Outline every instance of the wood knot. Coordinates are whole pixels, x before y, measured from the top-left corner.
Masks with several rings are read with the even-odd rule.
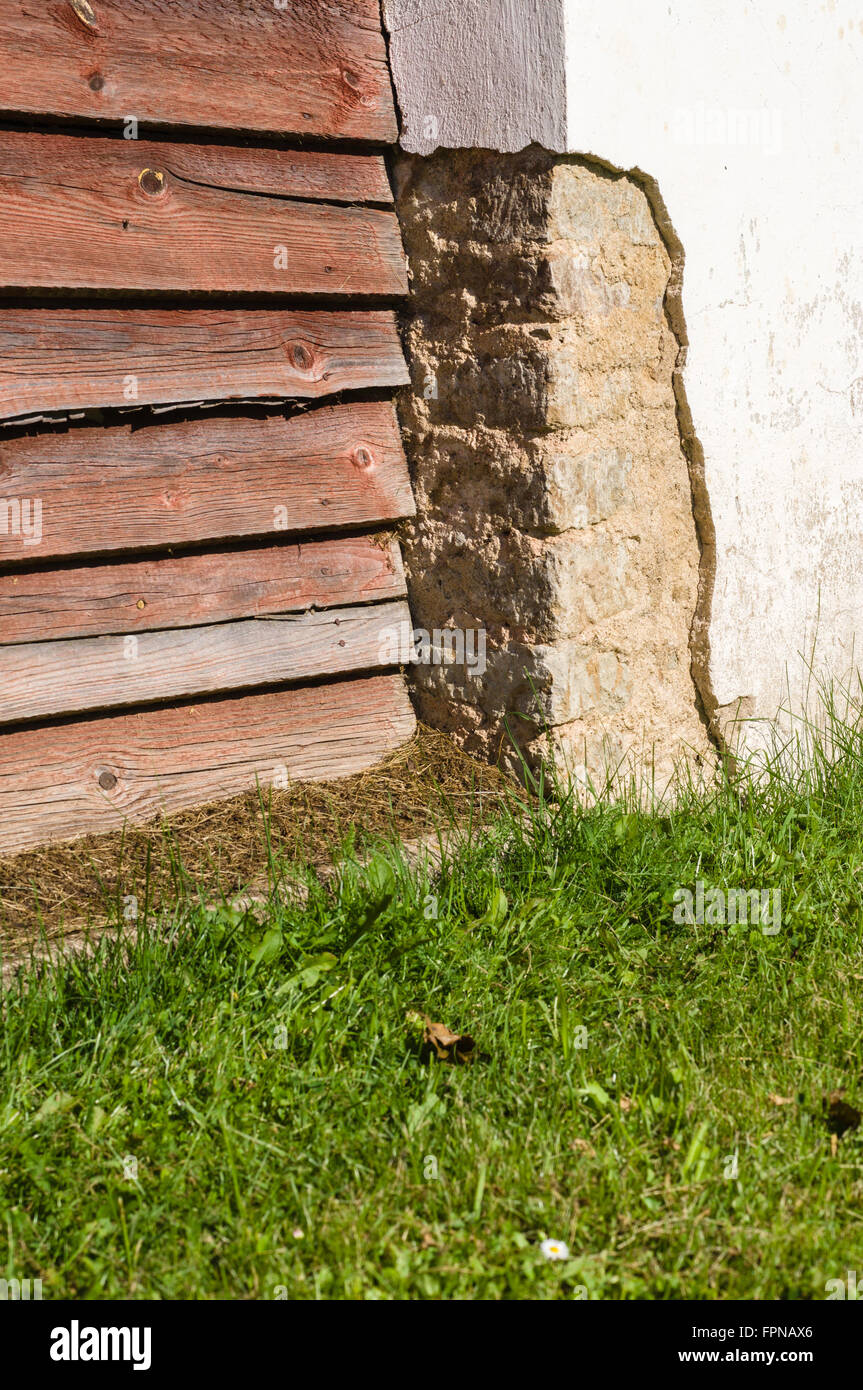
[[[302,371],[310,371],[314,362],[313,354],[305,344],[301,342],[296,342],[290,345],[289,353],[290,361],[297,370]]]
[[[105,79],[100,73],[96,72],[90,76],[88,84],[91,90],[95,92],[101,91],[105,84]]]
[[[342,73],[342,81],[352,94],[353,98],[363,107],[372,108],[376,106],[377,100],[374,92],[364,88],[362,77],[352,69],[344,69]]]
[[[105,769],[98,774],[98,783],[101,788],[106,791],[111,790],[117,785],[118,780],[115,774],[109,770]]]
[[[144,192],[151,196],[156,196],[165,191],[166,185],[165,173],[145,167],[140,174],[138,179],[139,185]]]
[[[375,459],[371,449],[364,445],[359,445],[353,452],[353,459],[357,467],[365,471],[371,470],[375,463]]]

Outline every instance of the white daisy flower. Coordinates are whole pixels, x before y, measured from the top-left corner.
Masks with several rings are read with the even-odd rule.
[[[540,1250],[547,1260],[567,1260],[570,1255],[568,1247],[564,1242],[552,1239],[547,1239],[541,1243]]]

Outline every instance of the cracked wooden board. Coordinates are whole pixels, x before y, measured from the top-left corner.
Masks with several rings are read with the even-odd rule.
[[[154,702],[372,670],[394,665],[395,637],[410,626],[408,604],[398,601],[152,632],[22,644],[0,647],[0,723],[13,724],[23,721]]]
[[[0,131],[0,284],[13,289],[62,289],[239,292],[342,296],[401,296],[407,292],[407,271],[395,212],[353,203],[313,202],[259,190],[282,186],[278,151],[258,150],[253,171],[248,168],[249,152],[239,147],[213,146],[187,147],[117,139]]]
[[[405,578],[398,543],[365,535],[267,547],[128,561],[121,564],[90,564],[83,567],[0,575],[0,646],[186,627],[293,612],[391,600],[406,596]]]
[[[398,674],[383,674],[318,686],[240,696],[27,729],[0,736],[0,854],[12,854],[49,841],[122,828],[124,822],[141,823],[157,816],[273,784],[278,773],[292,780],[328,781],[366,770],[409,739],[417,726],[403,680]]]
[[[270,310],[57,309],[0,309],[0,417],[11,419],[31,413],[140,405],[239,400],[262,398],[315,398],[345,390],[399,386],[410,381],[392,311],[305,312]]]
[[[378,0],[265,0],[138,0],[131,6],[120,0],[58,0],[50,5],[0,0],[0,59],[4,75],[0,111],[109,120],[121,124],[129,118],[170,126],[195,126],[393,143],[398,133]]]
[[[393,199],[383,156],[378,154],[309,151],[220,144],[192,144],[168,140],[123,140],[121,136],[44,134],[27,131],[0,131],[1,169],[11,178],[22,178],[51,173],[51,157],[70,160],[63,172],[69,186],[74,188],[76,175],[92,178],[103,172],[102,152],[127,153],[126,167],[137,173],[144,168],[162,169],[180,182],[225,191],[304,201],[393,205]],[[35,166],[31,162],[31,152],[35,152]]]
[[[213,418],[146,425],[84,428],[0,440],[0,499],[17,499],[23,520],[0,526],[0,563],[37,562],[56,557],[187,544],[210,540],[369,527],[415,514],[415,506],[394,408],[390,402],[352,402],[283,418]],[[31,537],[25,534],[22,499],[28,503]],[[38,541],[35,507],[40,508]]]

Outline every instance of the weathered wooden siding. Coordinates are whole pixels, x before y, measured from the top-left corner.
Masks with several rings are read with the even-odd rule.
[[[404,385],[409,377],[392,311],[329,312],[277,310],[139,309],[5,310],[0,317],[0,418],[31,417],[37,414],[91,408],[277,398],[317,398],[343,391]]]
[[[0,282],[10,287],[37,288],[288,293],[308,295],[393,296],[407,292],[406,269],[395,211],[250,192],[244,150],[206,148],[207,168],[192,178],[170,146],[84,136],[52,136],[0,131]],[[273,171],[268,181],[278,187],[278,174]]]
[[[186,422],[76,429],[0,441],[0,497],[41,500],[41,540],[34,546],[0,521],[0,563],[232,538],[330,530],[393,521],[412,513],[414,505],[394,407],[388,402],[346,402],[286,418],[206,418]]]
[[[125,819],[139,821],[221,797],[290,780],[329,780],[362,771],[409,738],[416,724],[402,677],[384,674],[337,683],[206,701],[45,727],[39,731],[38,746],[29,728],[3,735],[0,763],[0,804],[3,808],[2,846],[5,853],[26,849],[46,840],[121,828]]]
[[[3,77],[0,111],[124,121],[131,113],[141,122],[394,143],[397,127],[377,0],[255,0],[73,0],[4,0],[0,10],[0,67]]]
[[[356,602],[380,602],[406,597],[404,573],[398,543],[361,535],[232,551],[221,551],[75,567],[0,574],[0,645],[148,631],[306,611],[314,606],[337,608]]]
[[[289,614],[269,614],[265,618],[122,636],[115,635],[8,646],[0,651],[0,722],[11,723],[53,715],[133,705],[174,698],[369,670],[392,663],[384,637],[409,619],[404,602]]]
[[[244,0],[143,0],[132,8],[115,0],[0,0],[1,111],[9,117],[0,145],[0,854],[136,820],[288,777],[336,777],[368,766],[411,734],[414,721],[389,637],[409,623],[399,546],[387,529],[414,511],[409,479],[390,392],[408,378],[394,316],[407,274],[382,151],[397,130],[376,0]],[[322,148],[285,148],[284,135],[322,137]]]

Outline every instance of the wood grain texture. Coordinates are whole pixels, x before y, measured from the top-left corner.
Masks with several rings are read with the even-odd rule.
[[[111,830],[252,789],[269,786],[287,771],[289,779],[326,781],[364,771],[413,736],[415,720],[401,676],[387,674],[310,688],[250,695],[70,723],[0,735],[0,853],[12,854],[52,840]]]
[[[238,551],[143,560],[118,565],[94,563],[80,568],[0,575],[0,641],[2,645],[187,627],[246,618],[402,598],[407,591],[398,543],[367,536],[349,536],[338,539]]]
[[[171,144],[0,131],[0,284],[13,288],[253,292],[314,295],[404,295],[407,290],[406,266],[395,212],[370,207],[305,201],[258,191],[280,185],[279,151],[257,150],[252,171],[249,150],[218,146],[180,147]]]
[[[123,121],[130,114],[145,122],[359,139],[394,142],[398,134],[378,0],[282,0],[201,0],[83,0],[0,0],[0,60],[3,76],[0,110]]]
[[[313,410],[287,419],[215,418],[132,427],[84,428],[0,441],[0,564],[211,540],[365,526],[415,514],[415,506],[394,408],[390,403],[358,402]],[[27,501],[33,526],[36,500],[41,505],[41,541],[31,545],[10,507]]]
[[[390,311],[306,312],[254,310],[0,309],[0,418],[79,409],[262,398],[313,398],[351,389],[398,386],[410,381],[394,317]]]
[[[393,204],[393,199],[383,155],[375,154],[289,150],[266,147],[183,143],[172,140],[127,140],[102,136],[41,135],[11,130],[4,135],[2,166],[10,179],[50,175],[53,159],[78,158],[64,170],[68,180],[82,169],[97,175],[106,167],[98,162],[105,151],[126,159],[118,168],[133,170],[136,180],[142,168],[166,171],[178,181],[230,191],[309,201]],[[38,151],[36,169],[30,167],[29,152]]]
[[[410,622],[407,603],[393,602],[139,634],[29,643],[0,648],[0,724],[232,690],[372,670],[394,664],[392,636]]]

